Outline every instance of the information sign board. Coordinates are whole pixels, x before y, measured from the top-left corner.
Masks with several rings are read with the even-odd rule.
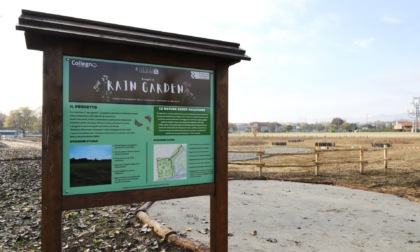
[[[62,176],[63,196],[94,193],[209,183],[214,183],[214,72],[209,70],[176,67],[129,62],[67,56],[63,56],[63,168]]]

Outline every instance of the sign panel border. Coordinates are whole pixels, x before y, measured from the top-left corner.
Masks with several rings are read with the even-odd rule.
[[[215,99],[214,71],[210,70],[133,62],[71,56],[63,55],[63,190],[63,196],[82,194],[112,192],[210,183],[214,183],[214,129],[215,121],[214,117]]]

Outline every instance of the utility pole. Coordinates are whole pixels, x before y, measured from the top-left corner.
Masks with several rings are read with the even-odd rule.
[[[414,97],[413,100],[412,105],[413,103],[414,108],[411,112],[409,109],[408,114],[411,118],[413,118],[413,124],[411,133],[412,132],[418,132],[418,125],[420,117],[420,97]]]

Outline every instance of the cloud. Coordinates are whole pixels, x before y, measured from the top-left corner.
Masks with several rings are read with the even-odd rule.
[[[368,38],[366,39],[355,39],[353,42],[353,44],[361,48],[366,48],[370,46],[374,41],[374,38]]]
[[[400,19],[395,17],[387,16],[383,16],[381,19],[381,20],[383,23],[392,24],[402,24],[403,22],[404,21]]]

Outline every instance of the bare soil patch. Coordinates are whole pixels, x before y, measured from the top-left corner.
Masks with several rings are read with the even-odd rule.
[[[320,172],[319,176],[314,176],[314,168],[297,168],[293,167],[277,168],[263,168],[263,177],[258,176],[259,167],[250,166],[229,165],[229,178],[234,179],[269,179],[311,183],[330,184],[396,195],[420,202],[420,147],[420,138],[416,134],[399,137],[398,133],[383,135],[346,135],[338,136],[333,134],[319,135],[294,135],[290,136],[284,135],[259,136],[255,138],[251,136],[229,136],[229,150],[258,150],[274,147],[271,142],[287,142],[285,148],[303,148],[314,149],[316,142],[331,142],[335,143],[334,149],[365,148],[369,150],[364,153],[364,160],[368,160],[364,174],[359,174],[359,164],[355,163],[325,165],[320,167]],[[314,156],[310,155],[304,156],[276,156],[265,158],[264,162],[286,165],[291,164],[304,164],[314,160]],[[359,159],[359,153],[355,151],[341,151],[321,155],[323,161],[351,160],[355,161]],[[376,150],[371,147],[371,143],[391,143],[392,147],[388,149],[388,169],[383,168],[383,150]],[[299,139],[303,142],[288,142],[288,139]],[[258,145],[249,145],[253,138]]]

